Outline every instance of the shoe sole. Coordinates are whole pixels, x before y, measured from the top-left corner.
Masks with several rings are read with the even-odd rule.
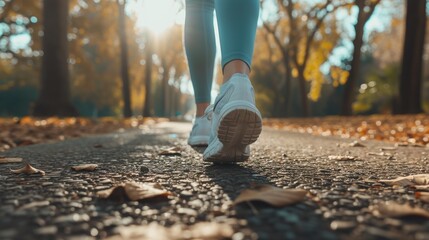
[[[205,136],[194,136],[196,137],[189,138],[188,141],[188,145],[190,145],[192,147],[207,147],[208,145],[208,143],[209,137]]]
[[[249,149],[246,154],[246,148],[257,140],[262,130],[262,121],[259,112],[255,109],[235,109],[226,114],[221,120],[219,125],[217,138],[208,146],[211,147],[206,153],[204,157],[204,161],[219,163],[229,163],[246,161],[249,157]]]

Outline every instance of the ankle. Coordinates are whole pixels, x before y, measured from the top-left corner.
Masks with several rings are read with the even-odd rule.
[[[210,104],[211,103],[197,103],[196,106],[196,117],[200,117],[203,116],[206,109]]]
[[[243,74],[249,76],[250,72],[250,69],[248,65],[244,62],[240,60],[233,60],[225,65],[224,70],[223,84],[224,83],[225,83],[235,74]]]

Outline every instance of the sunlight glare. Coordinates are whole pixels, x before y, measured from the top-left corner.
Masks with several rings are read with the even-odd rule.
[[[165,31],[176,23],[183,24],[183,17],[179,10],[179,6],[177,2],[173,0],[145,0],[139,7],[136,11],[138,18],[138,26],[144,29],[148,29],[154,33],[159,34]]]

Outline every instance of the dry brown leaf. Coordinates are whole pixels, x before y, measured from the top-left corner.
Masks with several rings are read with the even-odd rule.
[[[70,168],[76,171],[92,171],[97,170],[95,169],[99,166],[96,164],[81,164],[83,165],[74,166]]]
[[[12,158],[4,157],[0,157],[0,164],[15,163],[19,163],[23,161],[23,159],[21,158]]]
[[[28,174],[41,174],[42,176],[45,175],[45,172],[41,170],[37,169],[33,167],[28,163],[26,163],[26,165],[22,168],[15,170],[10,170],[11,172],[17,174],[21,173]]]
[[[395,179],[391,180],[379,180],[379,182],[381,182],[386,183],[391,185],[408,186],[428,185],[429,185],[429,174],[418,174],[416,175],[412,175],[405,177],[399,177]]]
[[[223,239],[230,239],[234,233],[233,228],[229,225],[224,223],[206,222],[197,223],[197,224],[189,226],[180,225],[178,224],[171,227],[167,228],[155,222],[149,223],[151,224],[138,226],[137,225],[129,226],[123,226],[116,228],[116,232],[120,235],[113,236],[106,239],[111,240],[120,240],[124,239],[131,240],[173,240],[196,239],[206,239],[210,240]]]
[[[183,150],[178,147],[174,147],[164,150],[163,151],[159,153],[159,155],[170,156],[181,156],[181,151]]]
[[[343,161],[356,161],[361,160],[353,156],[349,156],[335,155],[330,155],[332,156],[328,156],[329,161],[330,160]]]
[[[407,204],[400,204],[393,202],[385,202],[387,203],[382,203],[375,206],[371,207],[372,213],[377,216],[386,217],[396,217],[417,216],[422,217],[429,218],[429,211],[425,209],[417,207],[413,207]]]
[[[243,190],[235,200],[233,204],[238,204],[243,202],[254,201],[261,201],[269,204],[273,206],[280,207],[293,204],[304,201],[307,191],[300,189],[285,189],[279,188],[269,185],[256,185],[253,189],[249,189]]]
[[[165,198],[171,195],[171,193],[165,190],[158,184],[145,184],[133,182],[129,182],[106,190],[98,192],[97,195],[102,198],[120,201],[128,201],[126,200],[136,201],[154,198],[161,197]]]
[[[429,192],[416,192],[415,195],[416,198],[419,199],[424,202],[429,203]]]

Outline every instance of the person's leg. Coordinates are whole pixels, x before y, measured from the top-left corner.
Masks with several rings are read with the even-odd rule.
[[[211,101],[211,91],[213,79],[216,48],[213,20],[214,14],[214,0],[186,0],[185,39],[185,49],[192,82],[193,86],[197,111],[193,127],[188,139],[188,144],[192,146],[207,146],[209,140],[211,125],[210,115],[212,110],[209,106]]]
[[[216,46],[213,22],[214,12],[214,0],[186,0],[185,36],[185,49],[192,82],[193,85],[197,110],[196,116],[199,117],[203,115],[205,110],[209,105],[211,101],[211,92],[214,70],[214,64],[216,52]]]
[[[244,161],[248,159],[250,155],[250,150],[249,145],[257,140],[261,132],[262,126],[262,120],[261,115],[255,104],[255,97],[253,88],[248,76],[250,71],[259,12],[259,0],[215,0],[215,6],[219,28],[222,57],[222,65],[224,76],[224,83],[221,88],[218,96],[215,101],[214,106],[209,144],[203,155],[204,161],[217,162],[235,162]]]
[[[222,65],[224,76],[224,82],[230,79],[231,76],[236,73],[249,74],[252,60],[259,10],[259,0],[216,0],[215,5],[216,12],[219,29],[219,33],[221,46],[222,60]]]

